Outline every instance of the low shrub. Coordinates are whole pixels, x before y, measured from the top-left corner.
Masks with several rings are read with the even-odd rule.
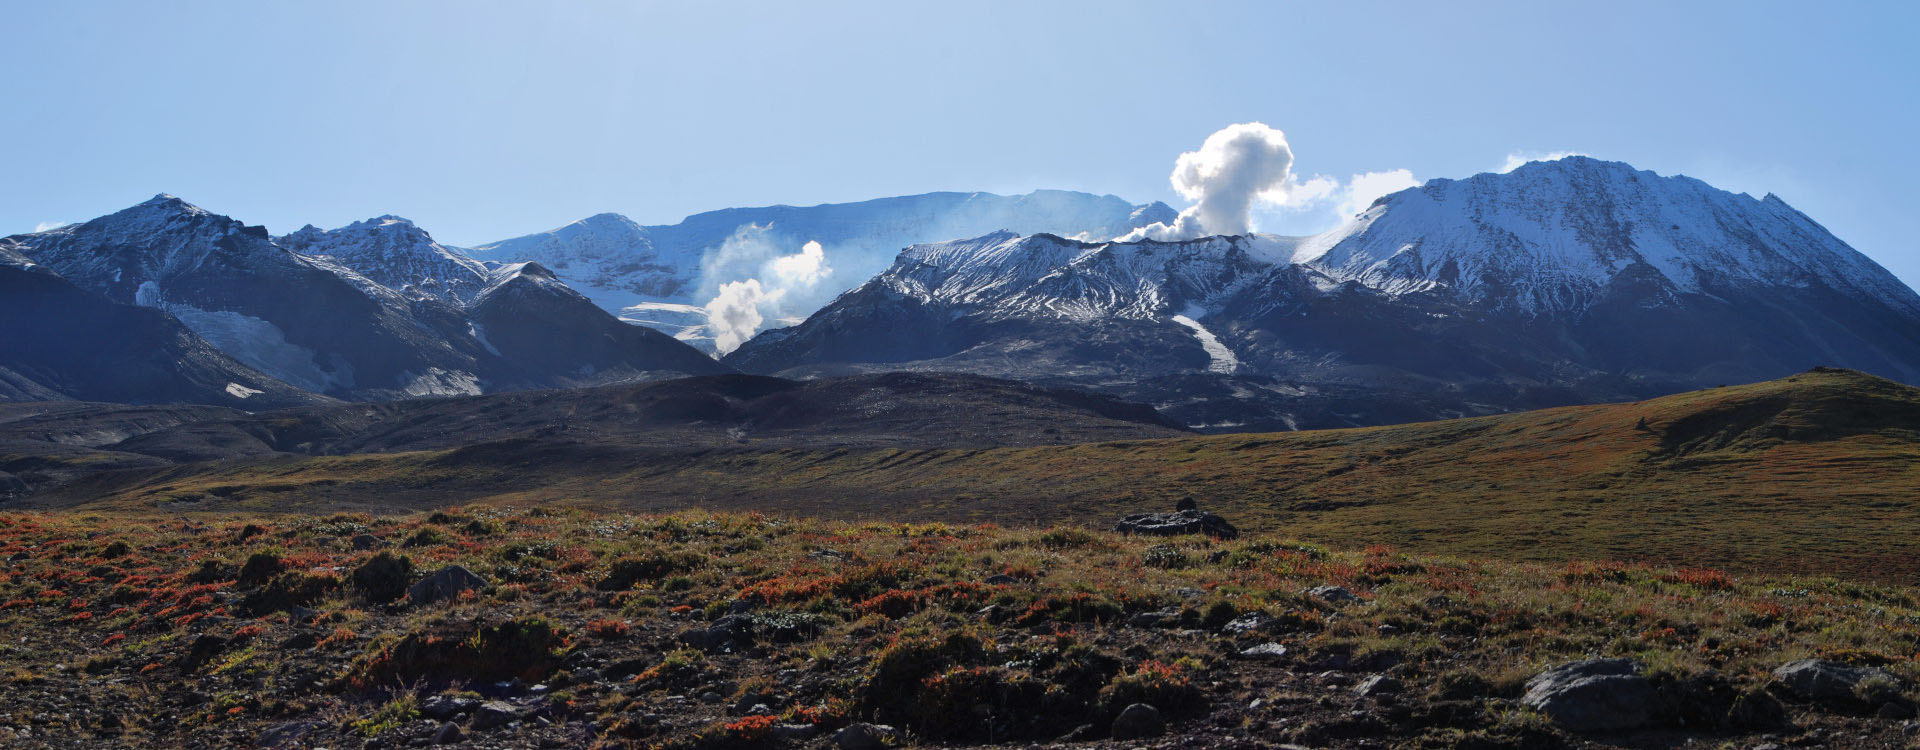
[[[1101,690],[1099,696],[1101,708],[1109,715],[1117,715],[1120,710],[1135,703],[1149,704],[1171,716],[1192,714],[1204,707],[1204,693],[1194,684],[1187,667],[1181,664],[1148,660],[1132,670],[1117,677]]]
[[[665,578],[698,569],[705,563],[705,557],[689,552],[670,552],[655,549],[621,558],[610,564],[607,572],[595,586],[602,591],[621,591],[633,588],[638,583],[659,581]]]
[[[370,558],[352,571],[350,579],[354,589],[370,602],[383,604],[397,600],[405,595],[414,578],[414,567],[410,558],[383,551]]]
[[[449,623],[412,633],[373,647],[350,668],[346,682],[356,688],[418,683],[441,685],[465,682],[493,682],[518,678],[532,683],[543,679],[553,671],[565,647],[565,635],[552,623],[541,617],[525,617],[491,624],[485,622]]]

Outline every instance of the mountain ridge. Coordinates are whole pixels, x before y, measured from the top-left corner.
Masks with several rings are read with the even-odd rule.
[[[807,241],[823,244],[829,277],[821,289],[806,290],[819,305],[884,268],[901,247],[918,242],[968,236],[1001,229],[1113,236],[1154,221],[1172,220],[1173,210],[1162,203],[1131,204],[1115,196],[1040,189],[1020,195],[948,191],[807,206],[781,205],[727,208],[693,214],[674,224],[643,226],[620,214],[602,213],[548,231],[474,246],[473,257],[496,262],[535,260],[555,270],[569,284],[613,314],[711,348],[704,306],[716,293],[718,284],[763,276],[762,262],[799,251]],[[812,303],[795,302],[797,316],[813,312]]]
[[[1621,164],[1577,157],[1459,181],[1438,181],[1383,197],[1348,225],[1314,237],[1250,235],[1163,242],[1087,243],[1046,235],[997,234],[906,248],[883,273],[793,327],[761,333],[724,359],[746,371],[791,375],[902,369],[964,371],[1096,389],[1170,409],[1188,424],[1267,429],[1364,425],[1405,418],[1409,407],[1435,418],[1646,397],[1722,383],[1769,378],[1829,363],[1920,383],[1920,295],[1782,202],[1716,191],[1692,178],[1662,177]],[[1372,390],[1379,408],[1327,393]]]
[[[621,379],[724,372],[726,367],[667,336],[631,330],[563,287],[546,286],[470,308],[462,296],[477,297],[499,274],[438,244],[409,222],[390,216],[351,225],[333,234],[315,231],[295,235],[291,242],[329,253],[313,257],[279,245],[266,231],[163,194],[135,206],[93,220],[48,231],[0,239],[0,246],[116,303],[162,311],[246,366],[310,392],[354,399],[384,399],[566,385],[593,385]],[[511,360],[485,339],[473,315],[489,314],[497,331],[510,327],[498,321],[535,316],[548,325],[538,349],[546,355]],[[409,276],[410,262],[425,259],[468,275],[466,282],[435,289],[431,278]],[[387,284],[359,273],[349,263],[383,275]]]

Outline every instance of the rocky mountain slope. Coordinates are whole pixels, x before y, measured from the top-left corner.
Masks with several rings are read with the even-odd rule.
[[[1255,430],[1370,424],[1649,396],[1724,383],[1766,379],[1825,363],[1853,367],[1909,382],[1920,382],[1920,295],[1777,198],[1729,194],[1686,177],[1663,177],[1618,163],[1573,157],[1459,181],[1439,180],[1382,198],[1350,224],[1316,237],[1213,237],[1184,242],[1088,243],[1047,235],[1000,234],[907,248],[887,271],[795,326],[763,332],[725,360],[748,371],[796,375],[888,369],[953,370],[1092,387],[1155,404],[1193,426]]]
[[[275,238],[277,244],[296,253],[335,263],[405,295],[437,298],[456,303],[467,302],[487,286],[492,272],[487,266],[469,257],[464,251],[438,244],[427,232],[406,219],[388,214],[331,230],[322,230],[310,224],[292,233]]]
[[[1176,212],[1162,203],[1135,205],[1115,197],[1046,190],[1016,196],[947,192],[806,207],[782,206],[725,209],[693,215],[674,225],[642,226],[619,214],[599,214],[550,231],[478,246],[471,251],[475,258],[497,262],[534,261],[554,270],[559,277],[609,311],[711,349],[703,305],[713,298],[719,284],[763,275],[760,264],[772,256],[794,254],[808,241],[822,243],[830,274],[804,301],[798,293],[789,299],[792,314],[804,316],[836,294],[884,270],[899,248],[913,243],[973,236],[1002,229],[1023,233],[1047,232],[1104,239],[1156,221],[1170,221]]]
[[[75,399],[129,403],[191,402],[260,408],[273,408],[329,401],[254,370],[223,353],[162,311],[119,303],[77,287],[65,279],[5,247],[0,247],[0,318],[8,322],[0,327],[0,401],[51,401]]]
[[[113,301],[164,312],[238,362],[300,389],[345,398],[379,399],[602,383],[661,374],[678,375],[723,372],[728,369],[665,335],[643,329],[629,330],[560,284],[520,283],[525,267],[490,270],[441,247],[403,221],[378,220],[326,233],[302,230],[288,242],[323,255],[305,255],[278,244],[266,231],[163,195],[131,208],[85,223],[0,240],[0,247],[48,268],[79,287]],[[500,327],[503,340],[530,341],[524,327],[538,322],[542,340],[505,354],[488,337],[488,325]],[[385,284],[353,270],[348,263],[383,277]]]

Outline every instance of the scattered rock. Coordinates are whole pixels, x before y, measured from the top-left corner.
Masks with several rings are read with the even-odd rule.
[[[373,535],[364,533],[351,538],[350,543],[353,549],[359,551],[364,551],[386,546],[379,538]]]
[[[407,590],[408,599],[415,605],[425,605],[457,597],[463,591],[481,589],[488,585],[487,580],[458,565],[450,565],[431,574],[416,583]]]
[[[1815,659],[1802,659],[1782,666],[1773,672],[1773,677],[1797,697],[1838,708],[1885,702],[1898,696],[1899,680],[1891,674],[1877,668],[1855,667],[1834,661]]]
[[[1147,513],[1124,516],[1113,528],[1114,532],[1157,536],[1169,536],[1191,534],[1204,534],[1224,539],[1237,538],[1237,529],[1220,516],[1210,512],[1195,510],[1185,510],[1171,513]]]
[[[834,747],[840,750],[883,750],[895,744],[898,734],[892,726],[863,723],[856,723],[843,728],[833,736]]]
[[[1237,617],[1225,624],[1222,628],[1222,634],[1230,636],[1238,636],[1269,631],[1275,624],[1274,620],[1261,613],[1251,613]]]
[[[1240,655],[1245,658],[1262,659],[1277,659],[1285,657],[1288,651],[1284,645],[1269,642],[1256,645],[1240,651]]]
[[[1600,732],[1628,730],[1647,726],[1658,701],[1652,682],[1639,675],[1643,666],[1629,659],[1594,659],[1561,665],[1537,675],[1528,681],[1522,703],[1541,712],[1565,729],[1575,732]]]
[[[420,707],[421,713],[430,718],[442,721],[448,721],[462,714],[470,712],[480,705],[480,701],[470,698],[447,695],[436,695],[423,702]]]
[[[472,724],[474,728],[484,730],[502,727],[525,718],[527,711],[503,701],[489,701],[478,706],[473,713]]]
[[[1398,679],[1388,675],[1376,675],[1361,682],[1353,691],[1355,695],[1363,697],[1373,697],[1398,694],[1405,688]]]
[[[1157,736],[1165,732],[1165,722],[1159,710],[1149,704],[1135,703],[1124,708],[1113,722],[1110,732],[1114,738],[1124,740]]]
[[[995,574],[984,579],[984,583],[988,585],[1013,585],[1018,583],[1018,580],[1009,575],[1001,574]]]
[[[682,642],[704,651],[716,653],[739,651],[754,644],[754,621],[750,615],[732,614],[717,619],[709,627],[690,630],[680,636]]]
[[[432,743],[438,745],[453,744],[464,740],[465,736],[459,726],[451,722],[445,722],[437,729],[432,738]]]
[[[1180,612],[1176,609],[1166,609],[1155,611],[1138,613],[1129,618],[1128,625],[1134,628],[1161,628],[1170,627],[1178,622]]]
[[[1359,597],[1342,587],[1333,585],[1323,585],[1306,590],[1306,595],[1330,604],[1339,605],[1358,603],[1362,601]]]

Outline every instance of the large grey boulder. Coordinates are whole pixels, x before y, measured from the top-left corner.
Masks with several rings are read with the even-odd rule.
[[[486,730],[506,726],[516,721],[523,721],[531,714],[530,710],[502,701],[489,701],[479,706],[473,713],[472,724],[475,729]]]
[[[1774,678],[1796,696],[1806,700],[1839,707],[1885,702],[1898,697],[1899,680],[1892,674],[1876,668],[1856,667],[1833,661],[1817,659],[1803,659],[1781,666],[1773,672]]]
[[[429,575],[411,586],[408,590],[408,597],[414,605],[424,605],[455,598],[463,591],[482,589],[488,585],[488,581],[459,565],[450,565]]]
[[[1558,725],[1572,732],[1605,732],[1631,730],[1648,725],[1658,704],[1657,694],[1651,682],[1640,674],[1643,665],[1628,659],[1594,659],[1564,664],[1537,675],[1528,681],[1522,703],[1544,714]]]
[[[1237,529],[1220,516],[1210,512],[1189,509],[1168,513],[1144,513],[1125,516],[1113,528],[1114,532],[1158,536],[1168,536],[1192,534],[1203,534],[1225,539],[1237,538]]]

